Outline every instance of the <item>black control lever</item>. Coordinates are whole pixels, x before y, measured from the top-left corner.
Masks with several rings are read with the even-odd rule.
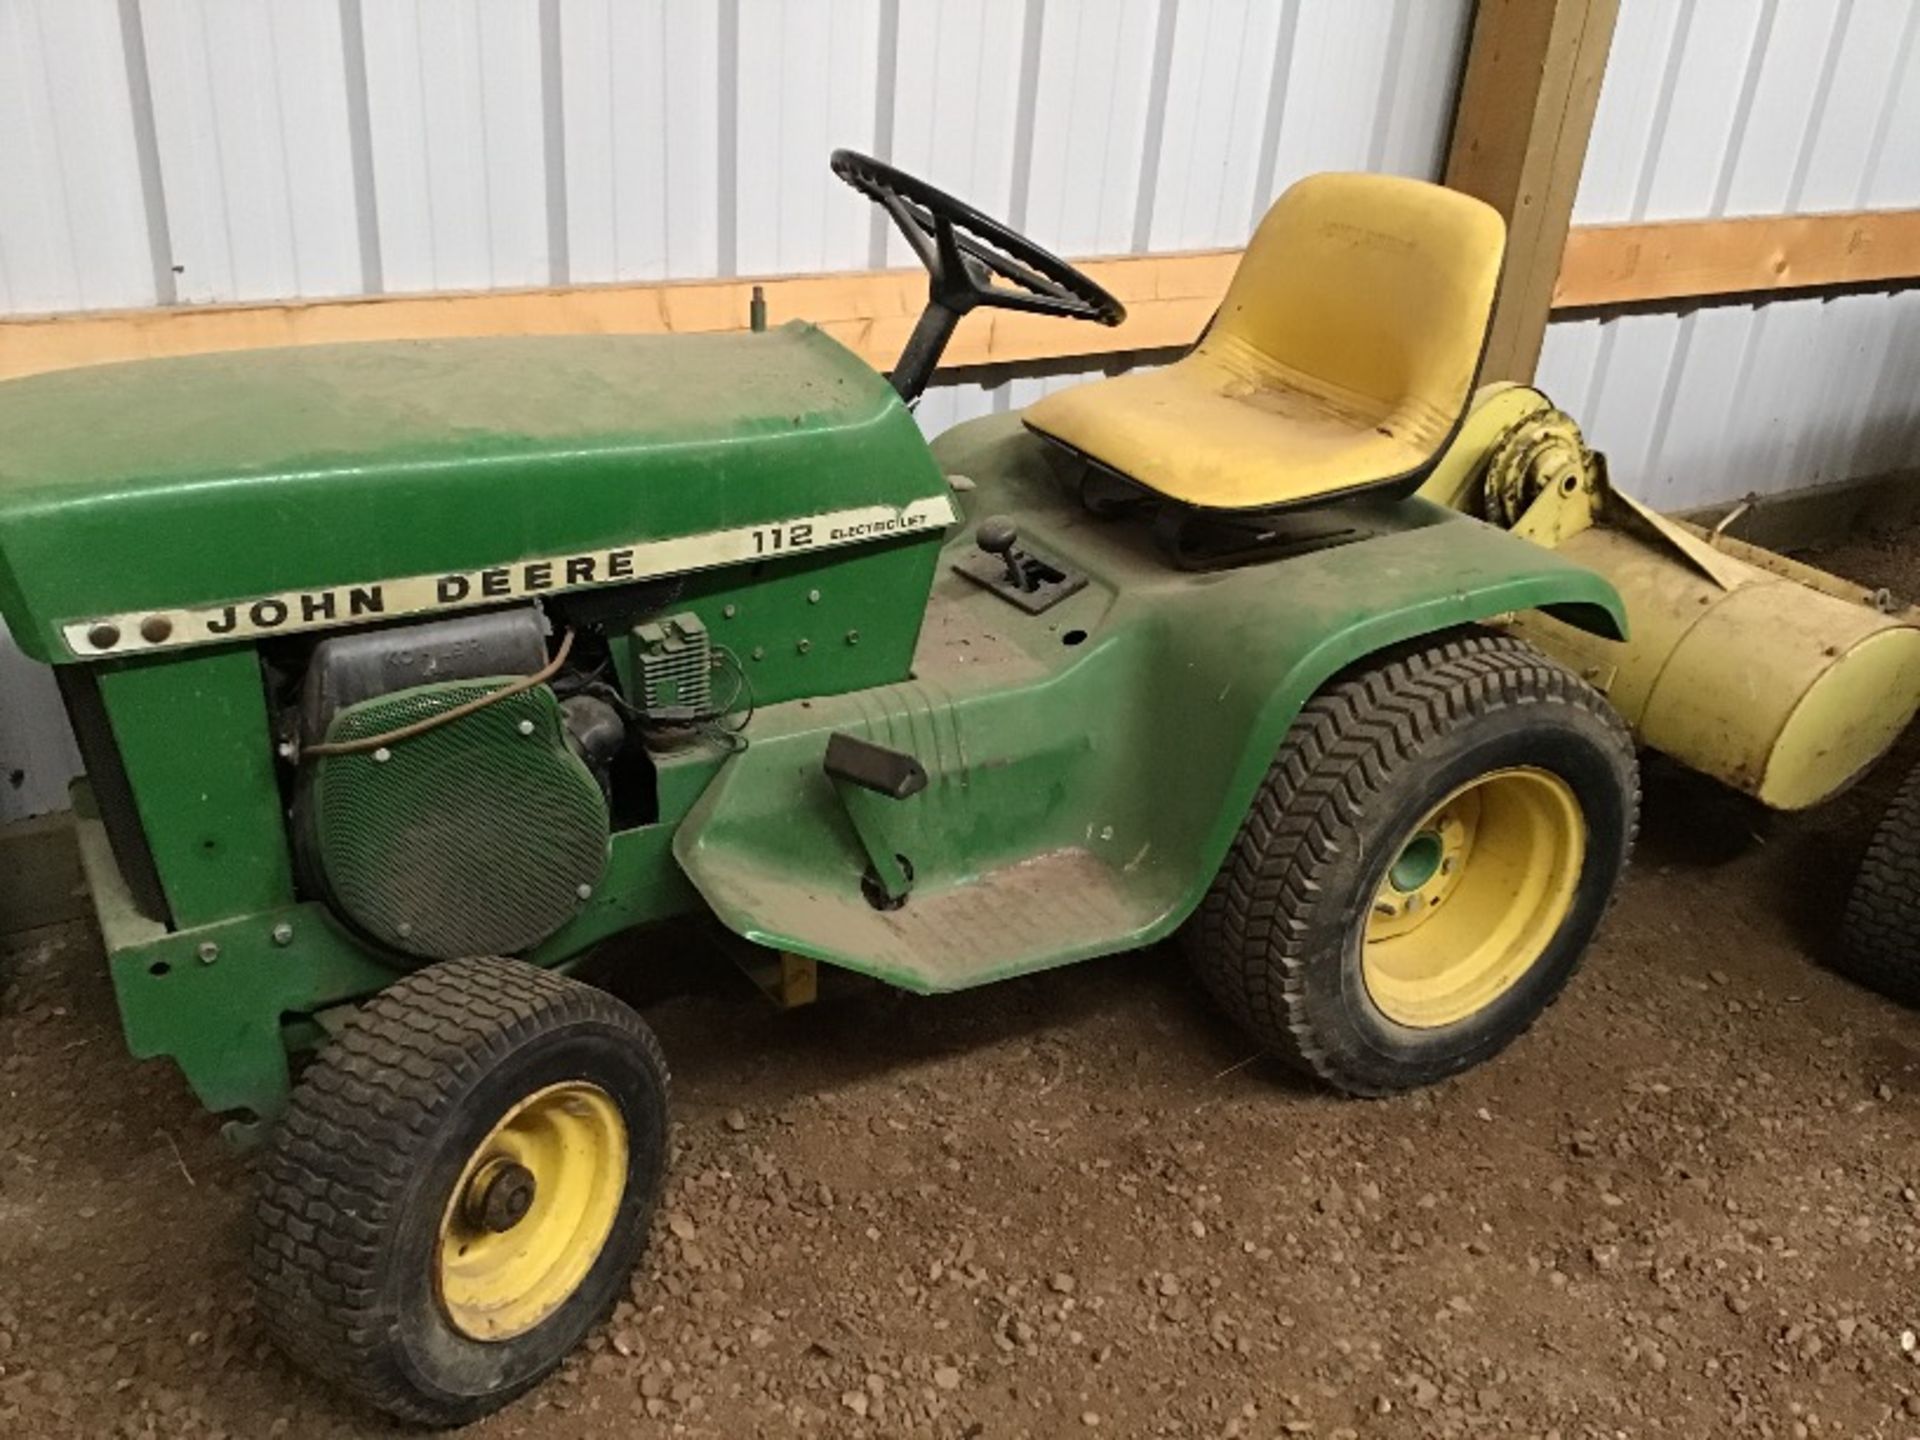
[[[999,557],[1005,565],[1007,582],[1029,594],[1038,587],[1039,576],[1030,572],[1030,558],[1017,548],[1017,531],[1011,521],[998,515],[982,519],[977,529],[975,539],[977,547],[986,554]]]
[[[976,552],[954,560],[952,569],[1034,616],[1085,587],[1086,574],[1068,571],[1061,563],[1019,547],[1015,524],[1002,515],[982,517],[975,530]]]

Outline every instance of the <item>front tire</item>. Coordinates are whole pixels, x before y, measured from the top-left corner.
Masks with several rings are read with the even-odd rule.
[[[1381,1095],[1429,1084],[1490,1058],[1524,1031],[1558,994],[1577,967],[1626,865],[1637,820],[1637,771],[1630,737],[1604,698],[1575,676],[1513,637],[1474,631],[1373,660],[1339,678],[1310,700],[1291,727],[1211,890],[1182,937],[1206,988],[1258,1041],[1299,1068],[1352,1094]]]
[[[269,1332],[290,1357],[388,1414],[431,1425],[459,1425],[478,1418],[531,1388],[557,1366],[617,1300],[643,1247],[666,1161],[668,1074],[656,1040],[634,1011],[604,993],[516,960],[474,959],[436,964],[406,977],[365,1004],[306,1070],[263,1158],[251,1267],[258,1309]]]

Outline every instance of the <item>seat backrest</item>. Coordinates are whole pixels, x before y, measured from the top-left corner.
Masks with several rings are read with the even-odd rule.
[[[1399,176],[1335,173],[1304,178],[1281,195],[1258,226],[1202,348],[1235,339],[1315,381],[1381,405],[1440,425],[1442,436],[1465,407],[1483,347],[1504,249],[1504,223],[1495,209],[1461,192]]]

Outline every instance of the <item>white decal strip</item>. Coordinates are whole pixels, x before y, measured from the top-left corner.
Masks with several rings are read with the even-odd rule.
[[[936,495],[903,506],[869,506],[739,528],[576,553],[533,558],[495,567],[288,592],[202,607],[142,611],[65,623],[60,628],[71,654],[80,658],[209,644],[493,604],[502,601],[621,584],[882,539],[952,525],[958,517],[950,497]]]

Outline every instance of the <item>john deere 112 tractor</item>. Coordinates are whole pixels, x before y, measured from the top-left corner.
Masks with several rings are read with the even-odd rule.
[[[1496,432],[1462,431],[1503,250],[1500,218],[1473,198],[1405,179],[1335,174],[1303,181],[1273,205],[1207,334],[1175,365],[1090,384],[924,442],[909,411],[962,315],[991,306],[1113,326],[1123,307],[1077,269],[930,185],[846,151],[834,171],[891,215],[930,272],[929,304],[888,378],[804,323],[725,336],[537,338],[370,344],[144,361],[40,376],[0,386],[0,610],[21,647],[56,669],[88,768],[75,796],[81,843],[131,1051],[171,1058],[236,1141],[262,1144],[252,1263],[260,1315],[290,1354],[382,1409],[433,1424],[467,1421],[535,1385],[614,1303],[644,1243],[668,1148],[668,1065],[640,1017],[567,971],[607,936],[707,911],[794,984],[819,962],[923,993],[955,990],[1177,937],[1211,993],[1258,1042],[1341,1090],[1376,1096],[1435,1081],[1496,1054],[1550,1004],[1583,956],[1627,859],[1638,803],[1633,747],[1621,719],[1588,682],[1488,621],[1537,611],[1600,638],[1624,633],[1619,595],[1595,570],[1414,492],[1482,472]]]

